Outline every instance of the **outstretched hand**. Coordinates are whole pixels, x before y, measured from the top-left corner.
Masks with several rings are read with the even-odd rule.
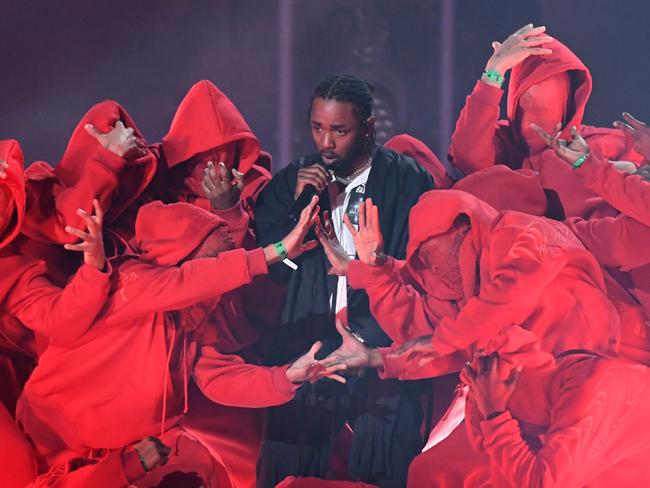
[[[308,251],[317,247],[319,241],[315,240],[304,242],[305,237],[309,231],[318,221],[319,208],[318,203],[318,197],[314,196],[308,206],[303,209],[298,222],[292,231],[282,240],[287,250],[289,258],[293,259]]]
[[[512,34],[503,42],[493,41],[492,46],[494,51],[486,65],[486,70],[495,70],[503,75],[509,70],[529,57],[533,55],[541,55],[553,53],[550,49],[542,47],[543,45],[552,42],[552,38],[545,34],[546,27],[542,26],[534,27],[534,24],[528,24]]]
[[[359,340],[344,326],[340,320],[337,320],[336,325],[337,330],[342,338],[342,342],[341,346],[319,362],[325,367],[333,367],[339,365],[344,365],[348,370],[367,367],[377,367],[381,366],[381,356],[377,350],[368,347]]]
[[[378,266],[382,264],[386,261],[386,257],[383,253],[383,236],[380,229],[378,209],[370,197],[359,204],[358,213],[359,229],[357,230],[350,220],[347,214],[344,217],[344,223],[351,234],[353,238],[356,252],[362,262],[371,266]]]
[[[499,360],[498,355],[494,354],[488,356],[476,353],[474,357],[474,363],[478,365],[475,371],[468,362],[466,365],[466,378],[469,384],[470,389],[470,393],[485,419],[506,410],[508,402],[516,388],[523,368],[521,365],[513,369],[508,379],[504,380],[499,379],[498,370],[498,364]]]
[[[559,123],[556,127],[553,135],[548,133],[538,125],[533,123],[531,127],[546,144],[549,147],[554,150],[558,157],[570,164],[574,164],[581,157],[589,153],[589,147],[584,138],[578,132],[575,126],[571,126],[571,132],[572,140],[568,141],[560,138],[561,132],[561,124]]]
[[[103,270],[106,262],[106,258],[103,241],[103,212],[97,199],[93,199],[94,215],[90,215],[82,209],[78,209],[77,214],[86,222],[87,232],[78,229],[70,226],[65,227],[66,232],[80,238],[82,242],[75,244],[64,244],[66,250],[83,252],[85,264],[95,267],[99,270]]]
[[[113,128],[108,133],[104,134],[98,131],[93,125],[88,123],[84,127],[87,132],[93,137],[104,147],[118,156],[127,159],[131,157],[143,155],[146,151],[144,141],[136,137],[134,133],[134,128],[127,128],[121,120],[118,120]]]
[[[641,154],[646,161],[650,161],[650,128],[645,123],[638,120],[630,114],[626,112],[622,114],[624,121],[615,121],[613,125],[619,129],[623,130],[629,142],[639,154]]]
[[[315,229],[317,237],[322,246],[327,257],[331,264],[331,268],[327,273],[342,276],[347,275],[349,263],[351,260],[346,251],[341,245],[335,233],[330,217],[329,212],[325,211],[323,215],[323,224],[317,223]]]
[[[315,356],[322,347],[322,342],[316,342],[307,353],[296,360],[288,369],[286,373],[288,379],[294,383],[301,383],[307,381],[313,383],[323,378],[328,378],[341,383],[345,383],[346,379],[337,373],[345,370],[347,366],[341,363],[325,366],[322,361],[315,360]]]

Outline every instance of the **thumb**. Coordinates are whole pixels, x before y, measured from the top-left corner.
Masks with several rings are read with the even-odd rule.
[[[492,44],[493,49],[494,51],[498,50],[501,46],[501,43],[497,41],[493,41]]]
[[[308,353],[309,356],[313,358],[315,357],[315,356],[321,348],[322,346],[322,342],[320,341],[316,341],[311,347]]]
[[[84,125],[84,127],[88,134],[95,138],[95,139],[99,140],[103,134],[102,134],[91,124],[89,123]]]

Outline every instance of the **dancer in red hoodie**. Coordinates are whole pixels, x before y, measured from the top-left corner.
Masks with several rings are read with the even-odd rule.
[[[205,317],[214,307],[215,299],[224,292],[247,283],[267,271],[267,264],[279,261],[278,245],[252,251],[240,249],[222,252],[232,246],[232,241],[224,236],[224,221],[186,202],[168,205],[156,201],[141,208],[136,225],[136,241],[141,257],[113,259],[114,277],[112,291],[104,308],[93,327],[72,347],[49,347],[42,356],[19,401],[18,418],[36,447],[40,459],[50,470],[46,479],[60,472],[61,487],[90,471],[103,472],[110,465],[104,486],[123,486],[131,482],[139,486],[155,486],[168,474],[178,471],[197,471],[209,486],[230,486],[229,472],[220,464],[220,456],[179,423],[187,408],[187,391],[190,373],[203,393],[214,401],[228,405],[257,407],[280,404],[289,400],[300,382],[335,372],[317,368],[314,357],[318,344],[290,366],[270,368],[248,365],[236,356],[223,355],[215,349],[215,331],[204,326]],[[119,463],[135,440],[160,432],[162,441],[175,448],[167,465],[136,481]],[[317,210],[316,198],[302,214],[299,224],[283,241],[289,257],[295,257],[317,243],[302,243]],[[76,470],[78,457],[88,458],[89,450],[95,458],[92,465]],[[78,395],[79,385],[86,385],[83,397]]]
[[[80,208],[87,212],[92,212],[92,200],[96,197],[105,213],[105,224],[110,229],[127,208],[133,204],[151,180],[156,170],[157,154],[146,148],[143,136],[128,113],[115,101],[105,101],[94,106],[84,115],[76,127],[63,156],[54,168],[42,161],[33,164],[26,170],[27,214],[22,231],[30,240],[58,245],[74,242],[74,238],[65,231],[65,226],[80,227],[84,222],[76,212]],[[133,232],[132,228],[126,232],[127,240]]]
[[[252,208],[259,192],[271,178],[270,170],[271,160],[269,155],[261,151],[259,142],[242,115],[230,99],[209,81],[203,80],[194,85],[180,103],[169,130],[158,147],[161,154],[160,169],[147,194],[168,203],[177,202],[188,202],[212,212],[225,220],[233,237],[235,246],[250,249],[255,248],[255,241],[251,228]],[[190,391],[191,410],[184,420],[186,427],[202,431],[203,438],[212,437],[213,445],[218,446],[224,460],[242,488],[255,486],[256,461],[262,434],[264,411],[260,409],[245,409],[216,405],[195,388]],[[281,291],[276,287],[269,288],[269,279],[260,279],[251,286],[233,291],[222,297],[210,319],[219,331],[218,347],[221,352],[238,354],[253,362],[257,362],[257,357],[251,347],[258,339],[258,332],[251,317],[263,317],[265,323],[275,300],[281,302]]]
[[[648,165],[642,166],[632,174],[623,173],[613,164],[591,151],[588,143],[575,131],[570,142],[562,139],[559,133],[551,134],[536,126],[540,138],[562,159],[575,167],[575,173],[582,178],[584,186],[603,198],[621,213],[611,217],[585,219],[577,218],[568,219],[567,223],[582,242],[595,256],[605,269],[609,296],[618,309],[622,320],[621,354],[650,366],[650,340],[647,329],[650,324],[650,252],[646,243],[650,241],[650,176],[647,171]],[[624,114],[625,121],[616,123],[632,136],[631,142],[646,159],[650,156],[650,146],[647,142],[649,129],[628,114]]]
[[[0,421],[3,441],[0,471],[0,485],[9,487],[18,486],[22,487],[36,475],[36,464],[31,448],[12,421],[15,403],[24,382],[33,367],[34,358],[49,344],[64,346],[73,342],[88,329],[104,304],[108,294],[110,269],[106,263],[101,235],[102,213],[94,200],[96,215],[92,216],[78,209],[78,218],[88,227],[88,233],[70,227],[64,230],[76,240],[80,238],[82,243],[66,245],[69,250],[84,252],[84,262],[64,289],[54,286],[49,279],[45,263],[20,254],[12,243],[24,220],[25,200],[22,153],[16,141],[1,141],[0,146],[0,194],[8,210],[2,217],[2,245],[0,251],[0,268],[4,269],[0,283],[0,355],[2,378]]]
[[[453,190],[437,190],[425,194],[411,211],[409,219],[409,240],[405,263],[382,254],[382,240],[376,207],[369,201],[362,205],[359,232],[347,223],[357,246],[358,260],[351,260],[342,254],[330,232],[317,226],[319,237],[337,274],[347,273],[350,286],[365,289],[369,296],[372,312],[388,335],[398,344],[420,336],[429,336],[419,344],[422,350],[444,359],[438,362],[444,369],[437,374],[458,371],[458,361],[448,362],[478,339],[492,336],[511,323],[516,323],[538,334],[546,351],[559,352],[574,348],[587,348],[603,352],[614,352],[618,349],[619,329],[618,316],[604,294],[605,288],[599,264],[562,223],[514,212],[498,212],[482,201],[466,193]]]
[[[483,339],[474,344],[472,359],[462,370],[461,379],[469,388],[465,411],[465,425],[458,428],[447,438],[415,459],[409,471],[408,487],[418,488],[546,486],[579,487],[642,486],[650,474],[647,457],[650,452],[650,433],[646,413],[650,405],[650,369],[587,350],[566,351],[554,357],[544,350],[537,335],[518,326],[510,325],[490,339]],[[342,329],[348,348],[347,360],[350,364],[363,363],[379,368],[383,376],[391,377],[395,374],[405,378],[420,378],[423,373],[418,361],[404,362],[398,371],[385,364],[391,355],[383,351],[369,349]]]
[[[534,122],[550,133],[559,122],[565,139],[573,125],[588,142],[593,151],[610,160],[627,160],[638,163],[641,159],[627,143],[621,130],[586,126],[581,123],[592,86],[591,74],[577,56],[561,43],[545,34],[545,28],[530,24],[518,30],[502,43],[493,43],[494,53],[487,63],[483,77],[476,84],[458,120],[449,151],[450,161],[466,175],[480,170],[485,186],[492,186],[492,167],[500,163],[514,170],[532,170],[549,197],[547,215],[557,218],[577,216],[584,217],[612,215],[613,209],[601,198],[585,187],[569,166],[542,142],[529,125]],[[499,120],[499,105],[503,92],[501,88],[503,76],[511,69],[508,89],[507,120]],[[527,207],[522,205],[521,210],[527,211]]]
[[[259,192],[271,178],[271,159],[269,154],[261,151],[259,142],[242,115],[229,98],[208,80],[202,80],[192,87],[179,105],[168,132],[160,143],[161,161],[160,175],[156,177],[152,186],[153,197],[168,203],[182,201],[195,204],[207,210],[223,211],[231,209],[221,217],[230,222],[232,216],[236,216],[236,211],[243,210],[250,213]],[[204,179],[218,186],[231,187],[229,192],[214,192],[214,187],[204,187]],[[206,197],[206,189],[216,193],[212,199]],[[205,178],[207,172],[212,178]]]

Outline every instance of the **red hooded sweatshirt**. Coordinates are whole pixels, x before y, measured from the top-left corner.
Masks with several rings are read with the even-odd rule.
[[[0,158],[9,163],[6,179],[0,179],[0,198],[4,212],[0,219],[0,241],[0,267],[2,274],[0,285],[0,433],[2,447],[0,455],[0,487],[22,487],[36,475],[36,463],[31,447],[13,421],[13,412],[24,383],[33,368],[35,358],[48,342],[65,345],[76,339],[88,329],[104,304],[109,288],[109,273],[104,273],[84,264],[63,291],[48,280],[45,263],[19,254],[10,243],[21,229],[25,210],[25,195],[23,181],[23,156],[17,141],[1,141],[0,146]]]
[[[582,124],[585,108],[592,89],[592,75],[578,57],[558,40],[544,46],[552,50],[552,54],[536,56],[531,56],[512,69],[508,86],[507,120],[499,120],[499,105],[503,92],[500,88],[478,81],[459,117],[449,151],[450,161],[466,175],[482,170],[484,186],[496,186],[492,182],[492,171],[486,169],[502,163],[514,170],[524,169],[531,170],[536,174],[542,187],[556,193],[562,208],[550,208],[549,213],[555,216],[580,217],[603,216],[612,215],[612,208],[591,190],[586,188],[569,164],[557,157],[552,149],[548,148],[530,156],[522,140],[516,119],[521,97],[528,88],[556,74],[568,72],[571,80],[571,93],[562,134],[565,139],[570,139],[570,127],[576,126],[579,132],[587,141],[593,152],[611,160],[626,160],[638,163],[643,159],[627,144],[623,132],[617,129],[591,127]],[[528,211],[523,203],[517,210]],[[527,198],[522,187],[522,198]]]
[[[567,223],[582,242],[595,256],[608,273],[608,289],[610,298],[619,310],[622,321],[621,353],[650,365],[650,299],[650,211],[650,183],[638,175],[630,175],[620,172],[606,160],[592,155],[577,172],[583,179],[585,186],[601,196],[621,213],[613,217],[595,218],[587,220],[577,218],[569,219]]]
[[[82,118],[74,130],[67,148],[58,164],[53,168],[41,160],[33,164],[26,170],[27,213],[22,232],[28,237],[37,241],[61,244],[74,242],[78,239],[64,230],[66,226],[85,228],[84,220],[76,213],[79,208],[92,213],[92,199],[97,198],[105,214],[104,224],[110,228],[112,223],[137,199],[151,180],[156,170],[157,155],[148,149],[143,155],[127,160],[106,149],[83,127],[89,123],[102,133],[108,133],[119,119],[129,128],[133,128],[136,138],[144,139],[130,115],[115,101],[104,101],[92,107]]]
[[[453,182],[447,173],[446,169],[437,156],[423,142],[416,138],[407,134],[400,134],[393,137],[383,145],[387,148],[403,154],[414,159],[430,173],[433,178],[436,189],[446,189],[451,188]]]
[[[230,405],[257,407],[281,404],[291,399],[297,386],[289,382],[286,376],[287,367],[265,368],[246,364],[240,357],[220,354],[215,347],[212,333],[201,326],[212,305],[209,301],[230,290],[248,283],[256,276],[268,272],[262,249],[247,251],[240,249],[222,252],[215,258],[190,259],[178,265],[224,224],[219,218],[192,205],[181,203],[169,205],[153,202],[140,210],[136,224],[136,241],[141,253],[139,258],[116,258],[113,262],[113,286],[105,307],[92,328],[71,348],[48,347],[26,386],[18,407],[18,417],[47,467],[65,465],[92,450],[98,450],[101,461],[91,467],[97,469],[113,459],[111,450],[119,450],[149,435],[158,435],[177,425],[182,412],[190,374],[203,393],[215,402]],[[119,469],[114,475],[126,483],[127,473]],[[79,395],[80,384],[84,388],[83,395]]]
[[[259,193],[271,178],[271,161],[269,153],[261,152],[259,142],[242,115],[230,99],[208,80],[202,80],[194,85],[181,102],[172,121],[169,131],[164,137],[161,146],[162,157],[166,165],[154,182],[153,190],[157,197],[167,202],[182,201],[193,203],[209,211],[211,203],[204,197],[202,188],[203,170],[210,159],[216,166],[218,162],[224,162],[229,172],[234,168],[245,174],[243,191],[240,197],[240,202],[246,212],[251,213],[254,201]],[[233,211],[222,216],[230,223]]]
[[[488,354],[499,355],[499,378],[508,378],[514,367],[524,366],[515,390],[504,412],[488,420],[484,420],[470,392],[466,409],[466,429],[458,428],[448,439],[416,458],[409,471],[409,488],[462,486],[467,488],[480,487],[620,487],[645,486],[650,475],[647,459],[650,452],[650,430],[648,426],[647,412],[650,407],[650,370],[645,367],[587,352],[563,355],[556,360],[541,349],[537,337],[517,327],[510,327],[482,346]]]
[[[390,337],[398,343],[421,335],[433,333],[433,347],[443,358],[440,362],[422,370],[422,378],[442,374],[434,370],[440,366],[449,367],[447,356],[463,350],[480,339],[492,337],[509,324],[517,324],[534,332],[541,338],[544,350],[555,352],[578,348],[586,348],[606,352],[617,351],[620,331],[617,312],[607,299],[601,270],[595,259],[563,224],[547,219],[509,211],[500,213],[472,195],[454,190],[439,190],[425,193],[410,213],[406,268],[410,281],[399,270],[399,263],[390,258],[384,266],[372,267],[355,260],[349,265],[349,282],[352,287],[364,287],[369,295],[372,312]],[[469,218],[470,228],[457,252],[463,298],[446,301],[458,312],[444,314],[438,304],[432,313],[427,305],[431,298],[443,303],[446,298],[436,277],[442,273],[428,273],[416,265],[414,258],[420,247],[433,237],[445,234],[461,214]],[[401,376],[388,365],[387,376]]]

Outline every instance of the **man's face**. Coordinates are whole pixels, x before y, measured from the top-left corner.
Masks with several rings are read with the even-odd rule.
[[[517,119],[520,133],[529,150],[529,154],[535,154],[547,147],[544,142],[531,127],[531,123],[535,123],[548,133],[554,134],[557,123],[565,123],[566,110],[570,88],[570,81],[567,73],[561,73],[544,80],[530,87],[522,94],[517,111]]]
[[[341,102],[334,100],[325,100],[321,98],[315,98],[312,104],[310,117],[311,131],[315,146],[326,167],[333,170],[347,166],[359,159],[366,152],[366,129],[355,116],[353,105],[347,102]]]

